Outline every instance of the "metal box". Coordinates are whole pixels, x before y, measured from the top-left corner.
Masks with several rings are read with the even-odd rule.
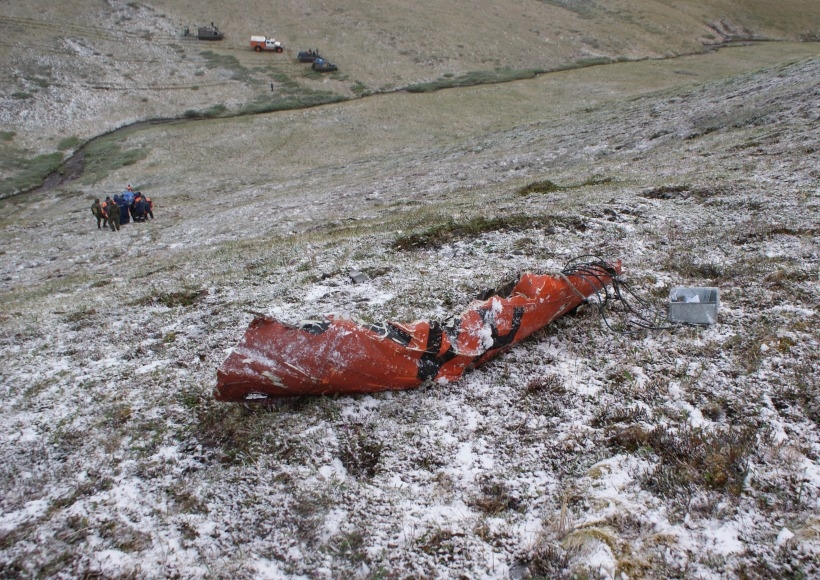
[[[709,325],[716,322],[719,305],[719,289],[715,287],[676,287],[670,290],[668,320],[672,322],[676,322],[699,325]]]
[[[360,284],[366,282],[369,278],[365,273],[358,271],[352,271],[348,274],[351,280],[354,284]]]

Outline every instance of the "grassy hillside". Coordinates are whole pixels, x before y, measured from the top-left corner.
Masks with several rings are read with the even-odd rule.
[[[817,29],[810,3],[716,2],[540,2],[478,5],[461,21],[462,2],[421,7],[355,3],[265,5],[248,15],[246,3],[214,4],[207,15],[199,3],[5,3],[3,19],[0,154],[3,187],[37,177],[80,148],[82,171],[64,184],[0,200],[0,577],[366,578],[759,578],[819,576],[820,406],[817,381],[820,190],[817,149],[820,60],[816,43],[794,41]],[[556,272],[574,257],[592,254],[623,262],[628,301],[611,300],[603,314],[590,303],[456,382],[431,384],[406,392],[294,399],[263,406],[219,404],[212,397],[216,372],[257,312],[291,323],[333,315],[369,322],[448,319],[485,291],[525,271]],[[127,182],[154,198],[156,220],[99,231],[89,210],[92,199],[119,192]],[[680,285],[720,288],[718,323],[707,327],[666,326],[669,290]],[[263,23],[292,49],[318,47],[342,67],[338,75],[314,76],[289,55],[254,54],[236,30],[260,31]],[[433,82],[509,78],[509,69],[567,69],[512,82],[425,92]],[[178,39],[179,28],[213,20],[230,35],[217,47]],[[57,22],[67,30],[54,51],[26,48],[25,37],[47,40]],[[781,39],[702,53],[708,45],[748,35]],[[627,333],[631,305],[664,328]],[[107,132],[127,122],[170,115],[180,120]],[[234,114],[339,99],[344,101],[259,115]],[[492,58],[477,44],[491,32],[498,49]],[[378,60],[393,62],[392,78]]]
[[[23,157],[54,153],[65,138],[84,140],[124,124],[147,118],[221,114],[295,106],[417,86],[444,86],[460,82],[491,82],[544,71],[610,61],[665,57],[698,52],[734,39],[798,40],[816,38],[820,25],[811,0],[790,0],[774,7],[762,2],[727,2],[665,3],[638,1],[611,3],[581,1],[477,2],[467,6],[453,1],[417,4],[401,2],[267,3],[250,7],[244,2],[211,3],[172,1],[146,3],[111,0],[81,0],[67,4],[37,0],[6,3],[0,22],[1,131],[14,132],[15,155]],[[315,47],[341,67],[338,73],[322,76],[295,62],[296,51]],[[209,43],[183,38],[182,28],[215,22],[227,35],[222,42]],[[288,50],[282,55],[253,53],[248,44],[250,34],[268,34],[283,40]]]

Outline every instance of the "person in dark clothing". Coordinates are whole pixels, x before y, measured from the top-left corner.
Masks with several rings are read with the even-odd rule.
[[[146,203],[145,199],[140,192],[137,192],[134,199],[133,207],[132,211],[132,215],[134,222],[142,222],[146,221]]]
[[[124,206],[128,209],[121,215],[121,223],[129,223],[133,216],[133,203],[135,195],[130,185],[125,190],[121,192],[118,202],[120,206]]]
[[[115,200],[110,200],[108,204],[107,208],[109,219],[109,226],[112,231],[120,231],[120,208]]]
[[[154,219],[153,210],[152,212],[153,207],[153,203],[151,199],[149,197],[145,196],[144,198],[146,203],[146,214],[148,217],[149,215],[152,220]]]
[[[123,201],[123,197],[120,195],[115,195],[113,199],[117,205],[119,210],[119,223],[120,225],[129,223],[130,219],[129,212],[129,206]]]
[[[101,229],[101,224],[107,222],[107,219],[105,215],[101,204],[99,198],[95,198],[94,202],[92,203],[91,210],[93,214],[97,221],[97,225],[98,229]]]

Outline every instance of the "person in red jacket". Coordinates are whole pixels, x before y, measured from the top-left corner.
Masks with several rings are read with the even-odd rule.
[[[154,219],[153,210],[152,212],[153,207],[153,203],[151,199],[149,197],[145,196],[144,195],[145,205],[145,212],[152,220]]]

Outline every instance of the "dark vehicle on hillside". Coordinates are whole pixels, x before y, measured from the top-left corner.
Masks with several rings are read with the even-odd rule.
[[[300,51],[298,54],[298,61],[301,63],[313,63],[317,59],[321,59],[320,55],[319,55],[318,51],[312,50],[306,51]]]
[[[210,28],[207,26],[201,26],[197,28],[197,34],[193,35],[188,27],[184,27],[183,32],[184,37],[189,38],[195,38],[201,40],[223,40],[224,35],[212,21]]]
[[[224,35],[212,22],[210,27],[202,26],[198,28],[197,36],[199,40],[222,40],[224,37]]]
[[[316,58],[313,62],[311,69],[318,72],[330,72],[337,71],[338,67],[334,64],[327,61],[322,58]]]

